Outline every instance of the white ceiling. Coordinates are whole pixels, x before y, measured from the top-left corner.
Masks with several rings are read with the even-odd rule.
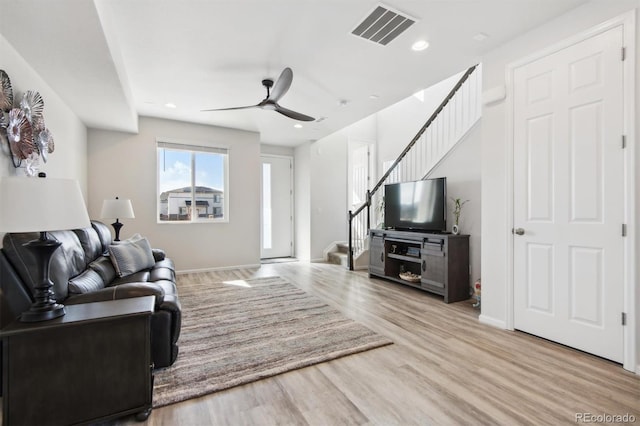
[[[305,141],[319,139],[464,69],[481,60],[483,54],[517,36],[581,4],[587,0],[388,0],[383,3],[419,21],[385,47],[355,37],[349,32],[380,3],[374,0],[94,0],[1,0],[0,32],[66,102],[87,126],[133,132],[137,131],[137,115],[157,117],[258,131],[263,143],[293,146]],[[201,109],[251,105],[258,103],[267,94],[260,81],[265,78],[276,79],[284,67],[292,68],[294,75],[292,86],[279,104],[316,118],[327,117],[323,122],[302,123],[303,129],[293,128],[296,122],[272,111],[258,109],[201,113]],[[410,45],[419,38],[427,39],[431,46],[423,52],[412,52]],[[481,43],[472,37],[480,32],[489,37]],[[163,106],[170,102],[178,106],[174,110]],[[340,100],[348,101],[347,106],[338,106]]]

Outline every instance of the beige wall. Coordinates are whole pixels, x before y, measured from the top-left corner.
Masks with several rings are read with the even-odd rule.
[[[110,131],[90,129],[88,154],[90,203],[89,210],[90,218],[99,218],[103,199],[117,196],[132,199],[136,219],[125,219],[121,239],[137,233],[147,236],[154,247],[163,248],[175,262],[178,271],[186,271],[259,264],[260,252],[260,155],[259,134],[251,132],[144,117],[140,117],[139,134],[130,134]],[[157,222],[156,197],[156,139],[161,138],[199,145],[213,144],[229,147],[229,194],[230,210],[228,223],[173,224]]]
[[[49,155],[47,163],[41,162],[40,170],[46,172],[49,177],[78,179],[86,201],[87,197],[87,129],[79,119],[52,89],[47,85],[43,79],[14,49],[0,33],[0,68],[6,71],[11,81],[14,94],[14,103],[19,103],[24,93],[28,90],[38,91],[42,96],[44,101],[44,116],[46,125],[52,133],[55,143],[55,152]],[[25,175],[22,169],[14,169],[10,157],[0,154],[0,176],[19,175]]]

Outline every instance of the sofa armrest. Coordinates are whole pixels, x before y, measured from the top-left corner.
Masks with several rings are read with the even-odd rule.
[[[165,250],[153,248],[152,251],[153,256],[155,261],[158,262],[164,260],[166,256]]]
[[[173,312],[180,312],[181,310],[181,306],[178,298],[177,295],[174,295],[166,294],[163,301],[160,305],[157,306],[161,309],[167,310]]]
[[[136,283],[128,283],[106,288],[100,290],[82,294],[75,294],[65,299],[64,304],[70,305],[75,304],[96,302],[146,296],[155,296],[155,306],[160,307],[164,301],[165,293],[161,287],[153,283],[134,282]]]

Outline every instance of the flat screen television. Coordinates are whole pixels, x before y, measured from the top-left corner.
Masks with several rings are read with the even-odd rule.
[[[434,232],[446,232],[446,177],[385,185],[384,206],[384,219],[385,227],[400,230]]]

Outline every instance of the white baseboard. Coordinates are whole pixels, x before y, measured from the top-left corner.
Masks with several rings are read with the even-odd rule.
[[[262,266],[259,264],[250,264],[246,265],[241,265],[229,266],[217,267],[197,269],[182,270],[176,271],[176,275],[180,275],[192,273],[209,272],[227,270],[234,269],[259,268]]]
[[[503,329],[507,329],[505,321],[486,316],[481,314],[479,317],[479,322],[488,325],[498,328]]]

